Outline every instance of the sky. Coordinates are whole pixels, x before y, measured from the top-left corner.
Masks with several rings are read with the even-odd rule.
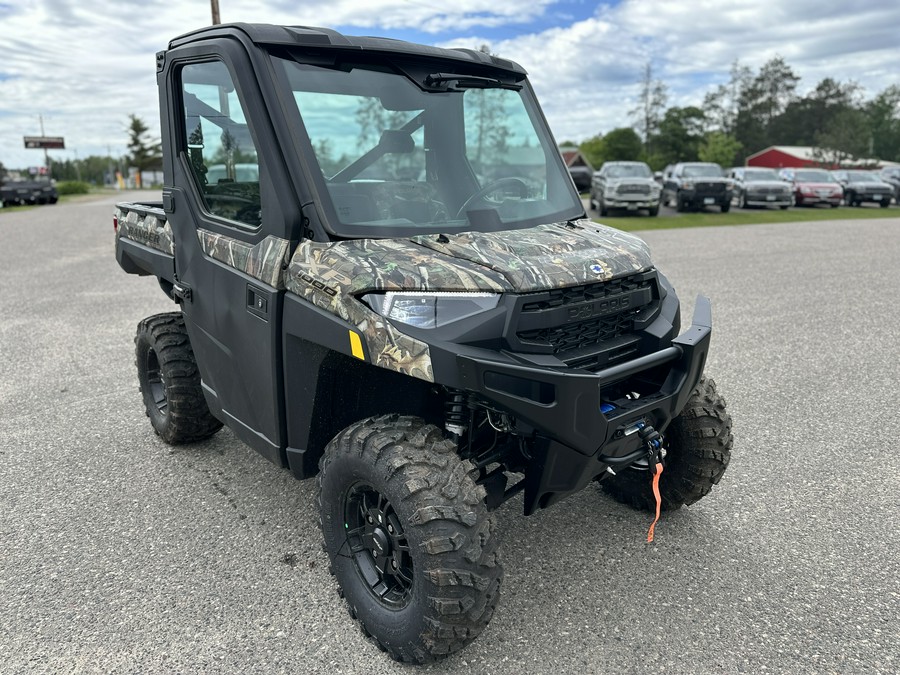
[[[219,0],[221,21],[327,26],[352,35],[379,35],[446,47],[489,47],[494,54],[520,62],[528,72],[556,139],[579,141],[632,123],[643,69],[650,62],[654,78],[667,83],[670,105],[701,105],[705,92],[726,80],[735,59],[755,70],[778,54],[802,77],[797,93],[804,94],[824,77],[859,83],[868,98],[900,80],[900,3],[896,0],[686,0],[452,0]],[[42,164],[42,150],[24,150],[23,136],[41,135],[40,117],[47,136],[64,136],[67,149],[49,152],[58,160],[126,154],[128,115],[139,115],[158,138],[159,130],[155,56],[173,37],[211,23],[209,0],[90,0],[0,0],[0,161],[10,170]]]

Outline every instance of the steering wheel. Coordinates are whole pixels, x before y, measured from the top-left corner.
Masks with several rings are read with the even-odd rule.
[[[504,187],[518,187],[520,197],[527,196],[529,189],[529,185],[524,179],[517,177],[505,177],[493,181],[481,188],[469,197],[461,206],[456,215],[456,219],[460,219],[472,204],[492,193]]]

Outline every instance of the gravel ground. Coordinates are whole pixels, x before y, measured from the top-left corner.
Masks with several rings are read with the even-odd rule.
[[[418,669],[395,665],[365,639],[339,600],[320,546],[313,481],[298,482],[242,445],[227,429],[205,443],[172,449],[156,439],[142,411],[133,364],[133,332],[141,317],[172,308],[152,279],[124,275],[114,262],[110,199],[0,214],[0,673],[36,672],[489,673],[826,673],[892,673],[900,670],[900,568],[896,540],[900,516],[897,402],[900,398],[900,283],[893,267],[900,255],[900,219],[646,232],[657,262],[684,298],[687,322],[696,292],[714,299],[713,351],[707,368],[728,400],[736,438],[732,465],[710,498],[663,518],[652,546],[644,542],[648,519],[589,488],[556,508],[523,519],[520,499],[501,509],[506,573],[500,606],[489,628],[470,648],[436,665]]]

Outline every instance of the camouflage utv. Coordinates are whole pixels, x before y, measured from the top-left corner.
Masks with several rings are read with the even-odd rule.
[[[679,301],[641,240],[588,220],[521,66],[477,51],[437,49],[385,39],[347,37],[327,29],[240,24],[211,27],[177,38],[157,57],[165,183],[161,203],[117,206],[117,262],[129,273],[154,276],[179,310],[142,320],[135,337],[138,378],[151,425],[166,443],[200,442],[226,424],[239,439],[299,478],[318,476],[322,534],[339,590],[366,634],[397,660],[423,663],[462,649],[485,629],[497,605],[502,574],[493,511],[514,497],[530,515],[596,482],[614,497],[641,508],[675,509],[704,497],[726,470],[732,443],[730,418],[712,380],[703,377],[711,330],[710,302],[698,297],[692,325],[679,335]]]

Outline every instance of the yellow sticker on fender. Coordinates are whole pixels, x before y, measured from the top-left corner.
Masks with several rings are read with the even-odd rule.
[[[349,330],[351,351],[352,355],[358,359],[365,360],[364,353],[360,337],[357,333]]]

